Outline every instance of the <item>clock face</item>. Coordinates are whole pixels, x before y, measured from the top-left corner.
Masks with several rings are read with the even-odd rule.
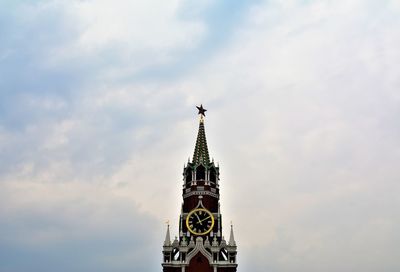
[[[191,211],[188,215],[186,220],[186,224],[188,229],[192,234],[197,235],[204,235],[210,232],[212,229],[214,225],[214,218],[211,212],[206,209],[202,208],[198,208]]]

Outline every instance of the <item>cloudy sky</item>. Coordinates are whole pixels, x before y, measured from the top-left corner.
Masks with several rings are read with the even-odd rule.
[[[267,1],[205,0],[136,1],[132,0],[0,0],[0,272],[56,271],[61,272],[84,272],[161,271],[161,247],[165,233],[165,220],[170,219],[173,236],[178,233],[177,221],[181,202],[181,176],[183,165],[193,153],[198,124],[195,106],[201,103],[207,108],[206,129],[210,153],[221,166],[221,199],[226,236],[230,220],[234,222],[238,247],[239,272],[355,272],[396,272],[400,270],[400,49],[400,2],[396,0],[271,0]]]

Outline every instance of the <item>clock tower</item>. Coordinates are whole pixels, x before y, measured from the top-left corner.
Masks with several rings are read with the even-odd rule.
[[[233,226],[231,225],[229,241],[225,240],[222,230],[222,216],[220,212],[219,192],[220,174],[219,166],[214,163],[214,160],[210,161],[206,138],[204,121],[206,109],[205,110],[202,105],[198,108],[200,117],[198,133],[193,157],[192,161],[188,161],[183,170],[183,190],[182,192],[183,200],[179,222],[179,235],[172,242],[170,236],[170,230],[168,225],[162,253],[163,253],[163,263],[162,261],[163,272],[237,272],[237,267],[236,257],[237,253],[237,248],[233,232]]]

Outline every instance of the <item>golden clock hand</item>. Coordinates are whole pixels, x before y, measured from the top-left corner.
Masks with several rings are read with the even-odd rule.
[[[201,222],[202,222],[197,214],[195,213],[196,218],[197,216],[198,222],[198,224],[199,222],[201,226],[202,225]]]
[[[211,216],[211,215],[199,221],[200,222],[202,222],[212,217]]]

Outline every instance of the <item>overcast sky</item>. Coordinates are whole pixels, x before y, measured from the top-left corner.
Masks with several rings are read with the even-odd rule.
[[[396,0],[271,0],[267,1],[205,0],[136,1],[132,0],[0,0],[0,272],[86,272],[161,271],[161,253],[167,219],[171,220],[171,235],[178,235],[178,216],[180,211],[183,165],[193,153],[198,126],[196,106],[202,103],[208,110],[205,124],[210,154],[221,167],[221,203],[226,236],[232,219],[238,245],[239,272],[398,272],[400,268],[400,3]]]

